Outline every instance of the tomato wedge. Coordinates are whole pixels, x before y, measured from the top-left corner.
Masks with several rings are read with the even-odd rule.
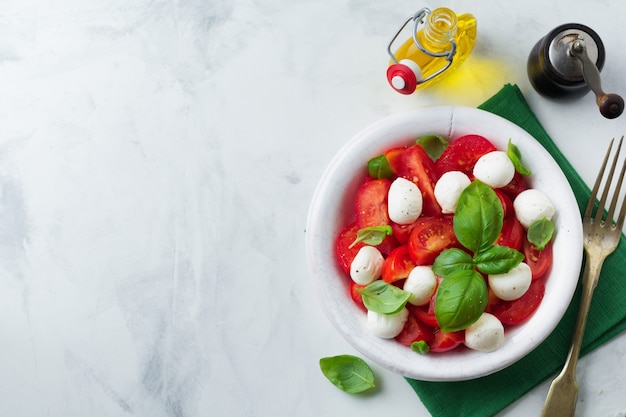
[[[351,264],[361,247],[362,247],[366,244],[359,242],[350,248],[350,246],[356,239],[358,229],[354,221],[341,231],[336,240],[335,251],[338,262],[341,268],[345,273],[349,274]]]
[[[408,307],[409,313],[407,320],[400,334],[394,339],[405,346],[411,346],[412,343],[420,341],[431,342],[434,338],[434,329],[420,322],[412,312],[411,307]]]
[[[385,152],[384,154],[389,164],[391,170],[394,174],[398,176],[401,169],[402,161],[402,155],[407,148],[407,146],[402,146],[400,147],[392,148]]]
[[[354,302],[355,302],[358,307],[365,311],[367,311],[367,309],[364,304],[363,300],[362,295],[359,291],[361,289],[365,288],[365,285],[360,285],[351,280],[350,283],[349,292],[350,290],[350,296]]]
[[[419,320],[423,323],[432,327],[438,327],[439,325],[434,312],[435,300],[435,296],[433,296],[429,304],[424,306],[414,307],[414,313]]]
[[[391,185],[391,181],[384,179],[365,181],[357,190],[355,202],[355,209],[356,225],[358,229],[374,226],[382,226],[391,224],[388,215],[388,210],[387,197],[389,189]]]
[[[539,250],[525,238],[522,247],[522,251],[525,257],[524,262],[530,267],[532,274],[532,279],[536,280],[543,277],[551,268],[553,261],[553,252],[552,248],[553,244],[552,241],[545,246],[543,250]]]
[[[515,172],[513,179],[504,187],[500,188],[500,190],[504,191],[510,198],[514,200],[517,195],[523,191],[529,188],[526,179],[521,173]]]
[[[356,232],[364,227],[383,226],[390,225],[391,222],[388,215],[387,195],[392,182],[387,179],[378,179],[365,181],[357,191],[355,201],[355,222],[356,228],[354,238],[356,238]],[[381,253],[385,255],[389,254],[392,249],[398,246],[395,236],[391,235],[386,237],[381,244],[377,246]]]
[[[525,231],[522,225],[516,217],[509,217],[504,219],[501,233],[497,239],[496,242],[497,245],[509,247],[519,251],[522,247],[523,240],[525,239]]]
[[[402,245],[392,250],[384,262],[382,268],[382,279],[386,282],[391,283],[408,277],[410,272],[415,266],[409,252],[408,245]]]
[[[454,349],[463,343],[465,338],[465,332],[464,330],[453,332],[443,332],[439,330],[435,332],[433,341],[429,345],[431,352],[444,352],[449,351]]]
[[[432,265],[437,256],[445,249],[455,247],[461,247],[454,232],[453,219],[450,215],[443,217],[422,217],[417,220],[410,236],[408,245],[411,256],[416,265]]]
[[[492,305],[488,305],[487,310],[501,321],[504,325],[514,325],[519,324],[525,321],[536,311],[542,300],[545,292],[545,286],[542,279],[533,280],[529,288],[523,296],[515,300],[510,301],[498,300]]]
[[[479,158],[487,153],[497,150],[495,146],[487,139],[479,135],[466,135],[456,139],[446,148],[435,163],[437,174],[439,176],[448,171],[459,171],[463,172],[471,178],[473,178],[473,169],[476,162]]]
[[[504,218],[515,217],[515,213],[513,203],[510,197],[500,189],[494,189],[494,190],[502,205],[503,209],[503,214]]]
[[[399,171],[400,176],[415,183],[421,191],[423,198],[422,214],[426,216],[437,216],[441,215],[441,209],[434,195],[434,187],[438,178],[435,168],[435,164],[423,148],[419,145],[413,145],[405,150],[402,155],[401,165]]]
[[[391,226],[392,228],[394,238],[395,237],[399,244],[403,245],[408,243],[411,232],[415,225],[415,223],[404,225],[400,225],[396,223],[392,222]]]

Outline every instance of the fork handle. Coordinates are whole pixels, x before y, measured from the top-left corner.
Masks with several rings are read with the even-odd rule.
[[[584,334],[589,310],[593,293],[597,284],[603,260],[596,257],[588,257],[583,274],[582,281],[582,291],[579,310],[570,348],[565,364],[560,374],[555,378],[550,386],[542,412],[540,417],[573,417],[575,413],[578,393],[578,385],[576,379],[576,368]]]

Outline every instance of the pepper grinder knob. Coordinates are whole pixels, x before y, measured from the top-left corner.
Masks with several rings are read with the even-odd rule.
[[[624,111],[624,101],[619,95],[603,93],[599,76],[605,61],[605,51],[603,43],[597,34],[590,28],[581,24],[569,23],[557,27],[536,43],[529,56],[527,69],[529,78],[535,90],[544,96],[557,99],[581,97],[592,90],[596,96],[596,101],[600,111],[603,116],[610,119],[618,117]]]

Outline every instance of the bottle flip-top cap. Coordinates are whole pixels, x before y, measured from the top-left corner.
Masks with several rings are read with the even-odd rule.
[[[408,95],[413,93],[422,78],[422,73],[420,67],[413,61],[408,59],[404,59],[390,66],[387,71],[387,78],[389,83],[397,92]]]

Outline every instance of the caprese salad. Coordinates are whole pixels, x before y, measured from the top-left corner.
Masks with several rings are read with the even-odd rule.
[[[451,142],[437,134],[418,138],[415,143],[389,149],[367,161],[368,172],[354,197],[354,219],[339,232],[336,242],[337,262],[349,280],[351,298],[366,313],[368,329],[378,337],[395,340],[420,353],[449,351],[463,345],[471,349],[488,352],[495,350],[503,343],[505,328],[525,322],[539,306],[545,291],[544,281],[552,264],[553,218],[555,210],[548,196],[540,190],[531,188],[527,178],[532,173],[524,166],[519,149],[509,140],[507,149],[499,149],[487,138],[477,135],[465,135]]]

